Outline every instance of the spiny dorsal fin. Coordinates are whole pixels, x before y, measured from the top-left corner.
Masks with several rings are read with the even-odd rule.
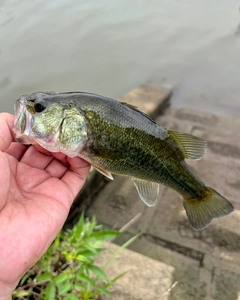
[[[198,137],[194,136],[190,134],[178,132],[179,131],[168,130],[169,135],[170,135],[179,146],[183,153],[185,158],[187,159],[191,159],[196,160],[203,158],[202,157],[205,153],[207,149],[207,142],[204,140]]]
[[[146,114],[140,110],[139,111],[138,107],[135,106],[125,102],[119,102],[123,105],[126,106],[139,113],[150,120],[151,121],[156,124],[156,123],[155,121],[150,118],[152,117],[150,117]]]
[[[159,191],[159,184],[152,182],[144,180],[133,178],[134,184],[135,185],[139,195],[143,202],[148,206],[154,206],[156,203],[158,199]]]

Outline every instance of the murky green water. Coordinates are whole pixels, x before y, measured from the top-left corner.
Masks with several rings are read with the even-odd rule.
[[[220,1],[214,0],[193,1],[189,0],[176,1],[138,0],[97,0],[91,1],[61,0],[24,0],[0,0],[0,109],[13,112],[13,100],[21,94],[36,91],[74,91],[78,90],[91,92],[117,98],[144,82],[173,87],[174,91],[172,102],[174,106],[182,106],[201,109],[227,115],[240,116],[240,35],[236,34],[240,19],[239,0]]]

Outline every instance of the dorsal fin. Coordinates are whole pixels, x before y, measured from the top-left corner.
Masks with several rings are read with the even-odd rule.
[[[204,140],[198,137],[194,136],[190,134],[178,132],[179,131],[168,130],[168,133],[174,140],[178,145],[182,151],[186,159],[190,159],[195,160],[201,159],[202,157],[205,153],[207,149],[207,142]]]
[[[123,105],[126,106],[135,111],[139,113],[143,116],[147,118],[151,121],[156,124],[157,123],[146,114],[140,110],[139,111],[138,107],[135,106],[125,102],[119,102]]]

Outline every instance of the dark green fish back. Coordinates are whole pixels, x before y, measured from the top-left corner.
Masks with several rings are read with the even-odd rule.
[[[77,93],[64,93],[60,94],[50,93],[36,93],[31,95],[30,97],[43,99],[52,103],[56,102],[64,106],[68,107],[71,105],[76,107],[87,115],[88,113],[88,119],[94,116],[94,112],[98,115],[100,123],[103,120],[108,126],[112,125],[116,125],[120,128],[134,128],[145,131],[147,133],[161,139],[165,139],[168,135],[166,129],[156,123],[144,114],[135,108],[125,104],[112,99],[93,94],[87,93],[75,92]]]

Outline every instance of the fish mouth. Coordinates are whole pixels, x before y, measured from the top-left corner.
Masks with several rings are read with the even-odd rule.
[[[26,108],[26,100],[25,96],[22,96],[16,100],[14,106],[14,127],[13,129],[15,141],[16,141],[22,144],[34,144],[33,139],[29,136],[31,136],[31,124],[32,116],[28,110]]]

